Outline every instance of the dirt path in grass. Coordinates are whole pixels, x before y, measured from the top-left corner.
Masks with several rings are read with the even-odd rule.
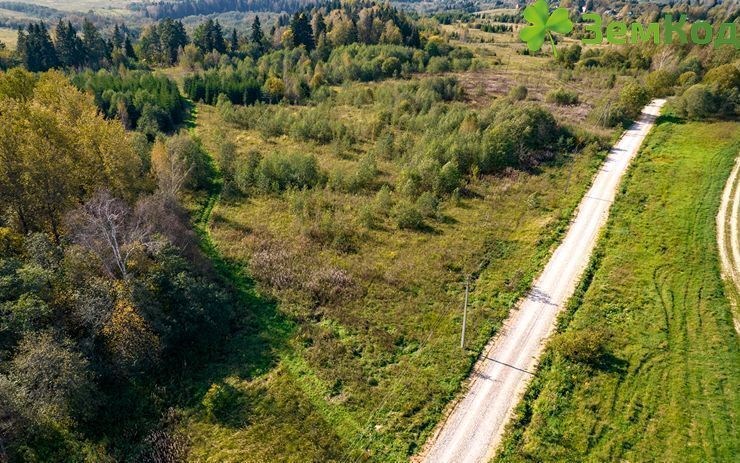
[[[630,127],[610,152],[590,188],[580,203],[577,214],[567,234],[526,297],[520,302],[517,310],[512,311],[499,334],[490,342],[472,372],[467,393],[460,399],[416,460],[433,463],[473,463],[488,462],[492,457],[514,408],[532,376],[545,341],[552,330],[558,313],[573,293],[583,271],[587,265],[601,229],[605,223],[621,179],[655,121],[665,100],[655,100],[645,108],[639,120]]]
[[[717,240],[722,266],[723,275],[730,280],[735,287],[737,292],[734,296],[730,298],[734,308],[733,321],[736,332],[740,335],[740,321],[737,315],[737,297],[740,293],[740,235],[738,229],[738,215],[740,215],[740,185],[738,185],[738,174],[740,170],[740,156],[739,156],[724,188],[720,209],[717,218]]]

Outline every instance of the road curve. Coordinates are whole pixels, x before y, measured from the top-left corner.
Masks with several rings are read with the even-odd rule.
[[[740,294],[740,234],[738,224],[738,215],[740,215],[740,185],[738,185],[738,174],[740,170],[740,155],[736,160],[734,167],[727,181],[723,192],[721,204],[717,217],[717,240],[723,275],[734,284]],[[740,335],[740,321],[737,316],[732,316],[736,332]],[[737,301],[730,297],[734,305]]]
[[[568,232],[528,294],[510,314],[501,331],[489,344],[473,370],[469,389],[440,426],[417,460],[432,463],[487,463],[493,456],[512,411],[532,375],[546,338],[552,330],[557,314],[573,293],[594,248],[600,231],[606,220],[621,178],[651,128],[665,100],[655,100],[644,108],[639,120],[630,127],[609,153],[592,186],[581,201],[575,218],[571,224]]]

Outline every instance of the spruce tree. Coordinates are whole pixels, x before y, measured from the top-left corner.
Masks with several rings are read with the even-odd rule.
[[[306,14],[302,12],[297,12],[293,17],[290,24],[290,27],[293,33],[294,39],[296,46],[303,45],[308,52],[315,48],[315,44],[312,29]]]
[[[36,24],[28,24],[27,33],[19,32],[17,51],[24,65],[29,71],[36,72],[44,72],[59,65],[55,48],[44,23],[42,22]]]
[[[67,67],[74,68],[82,65],[84,61],[84,51],[81,39],[78,37],[77,32],[71,22],[65,22],[60,19],[55,31],[56,40],[55,47],[58,58],[61,65]]]
[[[119,49],[123,48],[124,37],[123,33],[119,27],[118,24],[115,24],[113,33],[111,39],[114,48],[118,48]]]
[[[237,31],[235,27],[232,31],[230,47],[231,47],[231,51],[234,52],[238,51],[239,47]]]
[[[261,28],[261,24],[258,16],[255,16],[255,19],[252,25],[251,30],[251,34],[250,38],[251,42],[261,46],[265,37]]]
[[[94,24],[86,18],[83,22],[82,32],[83,36],[82,41],[86,57],[86,64],[91,67],[96,68],[100,67],[104,59],[108,58],[108,49],[107,44]]]
[[[124,41],[124,52],[126,57],[130,59],[137,59],[136,53],[135,52],[131,41],[129,36],[126,36],[125,40]]]

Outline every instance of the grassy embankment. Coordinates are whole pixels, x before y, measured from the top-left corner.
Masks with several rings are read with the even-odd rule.
[[[730,462],[740,453],[740,433],[737,426],[740,409],[740,346],[732,324],[731,310],[720,275],[714,224],[722,189],[740,147],[740,123],[686,123],[668,117],[662,119],[646,143],[626,179],[586,279],[560,323],[564,333],[550,345],[563,345],[563,340],[578,338],[583,333],[607,330],[606,353],[590,365],[565,359],[564,351],[556,347],[548,351],[508,433],[498,462],[605,461]]]

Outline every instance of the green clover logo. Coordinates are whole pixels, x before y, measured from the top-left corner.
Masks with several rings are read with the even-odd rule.
[[[549,7],[546,0],[537,0],[536,2],[525,9],[523,14],[525,19],[532,25],[523,28],[520,33],[520,38],[526,42],[530,51],[536,51],[540,50],[545,40],[546,35],[549,36],[552,45],[554,56],[557,57],[557,52],[554,39],[552,33],[566,34],[572,31],[574,25],[569,18],[567,8],[556,8],[550,16],[549,11]]]

